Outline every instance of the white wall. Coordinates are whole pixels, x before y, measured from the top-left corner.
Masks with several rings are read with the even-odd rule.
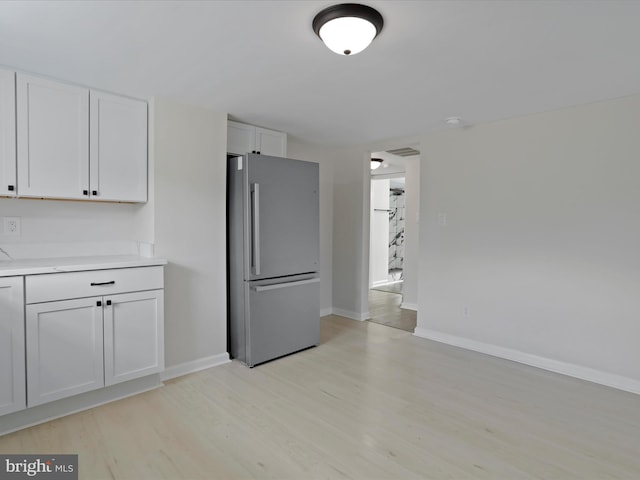
[[[640,95],[425,136],[422,140],[420,271],[418,334],[631,390],[640,393],[640,289],[640,191],[638,180],[640,176]],[[438,225],[438,213],[447,213],[447,226]]]
[[[71,242],[90,241],[119,241],[131,239],[135,239],[133,232],[135,213],[142,206],[127,204],[110,204],[94,202],[16,199],[0,198],[0,216],[16,216],[21,217],[21,237],[3,236],[0,230],[3,242],[10,243]]]
[[[390,179],[376,179],[372,176],[371,180],[370,201],[370,240],[369,263],[369,287],[388,283],[389,279],[389,229]]]
[[[140,240],[148,242],[151,235],[146,217],[148,212],[143,212],[144,205],[119,204],[92,202],[0,198],[0,217],[10,216],[21,217],[21,235],[18,237],[3,235],[0,225],[0,244],[7,251],[18,255],[13,258],[26,257],[69,256],[83,254],[135,253],[119,250],[129,248],[129,243],[134,244]]]
[[[368,308],[370,229],[370,194],[371,178],[369,165],[371,152],[411,145],[420,148],[415,138],[404,138],[365,147],[357,147],[326,152],[334,158],[334,214],[333,297],[334,313],[358,320],[363,320],[369,317]],[[417,309],[418,275],[418,258],[419,254],[418,239],[418,211],[420,192],[420,157],[408,157],[406,163],[405,184],[406,197],[405,252],[403,294],[403,308]]]
[[[333,309],[334,313],[359,320],[367,319],[368,293],[369,218],[370,172],[370,153],[363,148],[326,150],[326,153],[332,157],[334,170],[333,180],[334,184],[333,261]]]
[[[326,149],[300,142],[290,136],[287,146],[287,156],[291,158],[315,162],[319,163],[320,187],[320,264],[321,286],[321,315],[331,314],[333,303],[332,298],[333,254],[333,157]]]
[[[227,359],[226,272],[226,115],[161,98],[154,100],[154,129],[153,136],[155,163],[155,254],[170,261],[165,270],[165,359],[168,368],[188,370],[190,366],[218,363]]]
[[[406,206],[405,229],[404,254],[403,277],[404,275],[403,288],[402,308],[406,308],[416,310],[418,302],[419,260],[419,213],[420,191],[420,156],[405,157],[405,192]]]

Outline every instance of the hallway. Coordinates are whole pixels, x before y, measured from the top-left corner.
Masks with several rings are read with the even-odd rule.
[[[413,333],[416,326],[417,315],[416,311],[400,308],[402,301],[402,294],[383,291],[375,289],[370,289],[368,294],[370,319],[369,321],[383,325],[407,331]]]

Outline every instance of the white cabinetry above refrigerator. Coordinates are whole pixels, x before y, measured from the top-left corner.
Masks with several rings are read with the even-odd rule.
[[[227,152],[232,154],[243,155],[247,153],[252,153],[280,157],[286,157],[287,142],[286,133],[266,129],[254,126],[231,121],[228,121],[227,140]]]

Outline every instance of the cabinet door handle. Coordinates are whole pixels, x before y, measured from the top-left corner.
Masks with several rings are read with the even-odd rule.
[[[83,195],[88,196],[88,190],[83,190]]]
[[[13,191],[15,190],[15,186],[13,185],[8,185],[8,189],[9,191]]]
[[[96,304],[96,306],[100,307],[102,306],[102,302],[101,301],[97,301]]]
[[[97,286],[114,285],[115,283],[115,281],[111,281],[107,282],[92,282],[91,281],[90,286]]]
[[[98,194],[97,190],[93,190],[92,192],[92,196],[98,196]]]
[[[111,300],[107,300],[107,307],[110,307],[111,305]]]

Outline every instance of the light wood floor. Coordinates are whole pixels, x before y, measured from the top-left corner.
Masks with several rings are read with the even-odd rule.
[[[370,289],[368,294],[370,321],[391,327],[401,329],[412,333],[415,331],[417,320],[417,311],[399,308],[402,302],[402,294],[387,292],[376,289]]]
[[[235,362],[170,381],[163,388],[22,431],[0,438],[0,453],[79,453],[80,479],[344,479],[466,479],[561,479],[640,478],[640,396],[432,342],[394,328],[332,316],[322,319],[322,346],[251,369]]]

